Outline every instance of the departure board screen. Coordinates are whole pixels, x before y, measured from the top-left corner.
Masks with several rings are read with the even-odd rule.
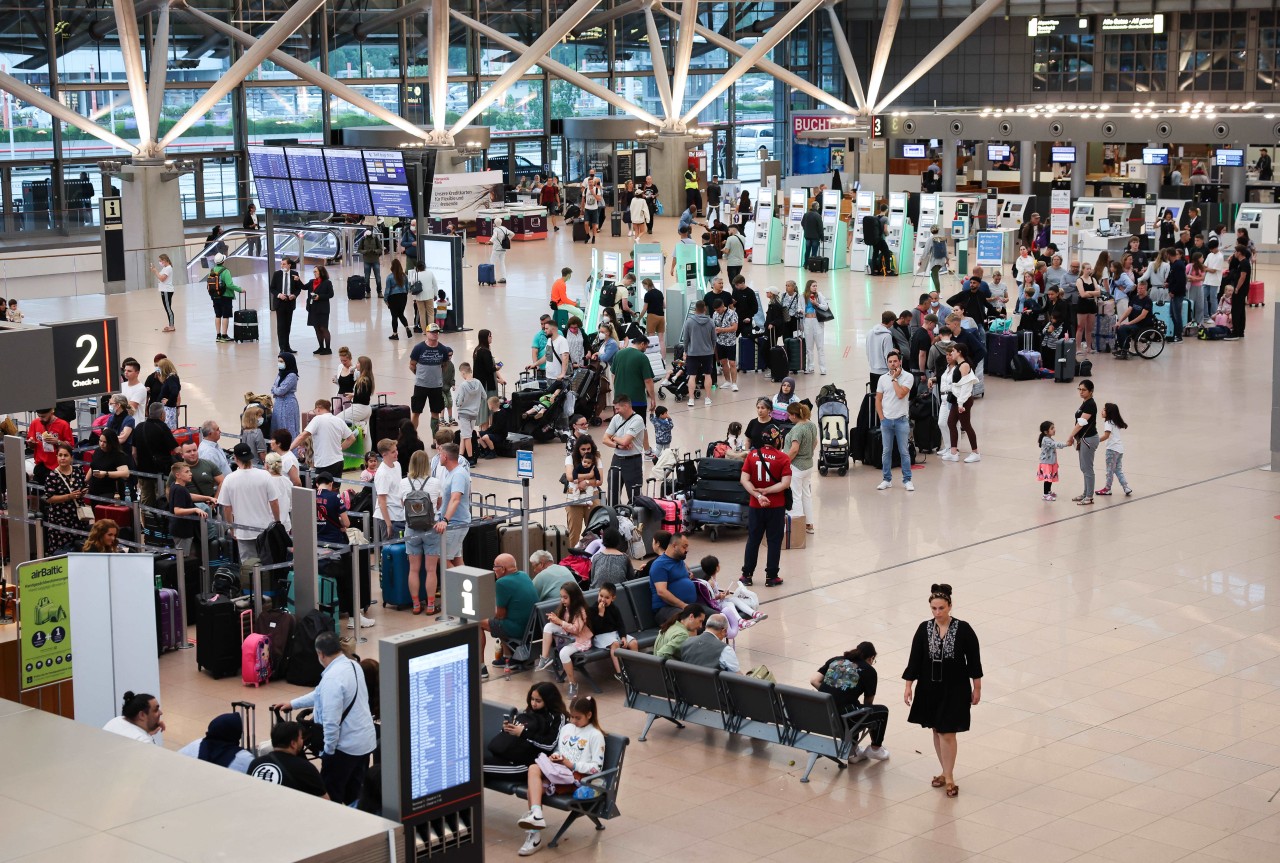
[[[299,211],[321,212],[330,213],[335,212],[328,183],[322,180],[305,180],[295,179],[292,183],[297,207]]]
[[[324,153],[324,158],[328,173],[329,180],[333,182],[358,183],[365,183],[369,182],[365,167],[365,163],[362,151],[353,149],[333,149],[325,148]]]
[[[248,148],[249,162],[260,205],[271,210],[289,210],[357,215],[412,218],[415,214],[415,199],[410,190],[404,154],[397,150],[374,150],[310,146],[254,146]]]
[[[285,154],[289,169],[289,176],[294,179],[314,180],[327,182],[327,176],[323,154],[321,148],[285,147]]]
[[[373,184],[407,184],[407,177],[403,154],[395,150],[364,150],[363,154],[368,181]]]
[[[251,170],[255,177],[270,177],[288,179],[289,175],[283,147],[255,146],[248,146],[248,157]]]
[[[471,778],[471,714],[469,697],[471,668],[470,651],[465,644],[408,659],[408,695],[409,781],[411,799],[418,800],[469,782]]]
[[[293,192],[289,180],[255,175],[255,183],[258,200],[262,207],[275,210],[296,210]]]
[[[333,211],[339,213],[365,215],[373,215],[370,196],[369,187],[365,184],[359,183],[331,182],[329,185],[333,203]]]
[[[371,194],[374,214],[378,216],[385,216],[412,217],[414,213],[413,201],[408,186],[370,185],[369,189]]]

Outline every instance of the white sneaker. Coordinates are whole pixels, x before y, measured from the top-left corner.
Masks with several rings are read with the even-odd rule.
[[[981,456],[979,452],[974,452],[964,459],[964,463],[975,463],[981,461]]]
[[[913,483],[910,481],[904,481],[904,489],[909,492],[913,492],[915,489]]]
[[[870,759],[881,761],[889,759],[890,755],[889,751],[882,746],[878,747],[867,746],[869,747],[858,747],[858,755]]]
[[[376,621],[362,614],[360,616],[360,624],[361,628],[370,628],[376,625]],[[349,618],[347,626],[348,629],[354,629],[354,620]]]
[[[735,383],[734,382],[731,386],[731,391],[736,392],[740,391],[739,390],[739,386]]]
[[[525,841],[518,851],[518,856],[530,856],[541,849],[540,831],[534,830],[529,830],[527,834]]]
[[[945,452],[939,457],[945,461],[953,461],[951,462],[959,461],[959,457],[958,454],[953,454],[949,452]]]
[[[876,488],[876,490],[884,490],[888,489],[892,487],[892,482],[888,480],[883,480]]]
[[[704,406],[711,406],[712,402],[711,398],[707,397],[708,398],[704,398],[704,403],[703,401]]]
[[[690,397],[687,403],[688,408],[689,407],[693,407],[695,404],[694,398]]]
[[[545,819],[541,815],[535,816],[532,809],[518,821],[518,826],[522,829],[530,831],[536,831],[545,829],[546,825]]]

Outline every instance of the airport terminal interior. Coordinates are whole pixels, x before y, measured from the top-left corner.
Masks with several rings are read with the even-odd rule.
[[[1159,244],[1156,209],[1201,206],[1207,232],[1222,221],[1228,247],[1245,212],[1259,213],[1253,279],[1266,287],[1265,305],[1243,304],[1244,339],[1167,341],[1154,359],[1083,350],[1098,401],[1123,411],[1124,470],[1131,488],[1077,506],[1083,487],[1074,449],[1061,449],[1057,500],[1045,500],[1038,477],[1040,424],[1050,420],[1065,443],[1081,401],[1075,383],[987,376],[971,410],[981,461],[918,457],[911,490],[856,460],[845,474],[813,475],[813,534],[781,554],[781,586],[755,585],[765,618],[735,638],[743,669],[766,666],[780,682],[804,687],[823,662],[867,640],[877,647],[878,703],[888,707],[887,760],[819,761],[804,784],[805,751],[696,725],[658,721],[641,743],[646,714],[626,706],[624,685],[600,671],[602,727],[630,738],[615,817],[599,833],[581,820],[542,859],[638,863],[668,859],[887,861],[1237,861],[1280,859],[1280,481],[1273,466],[1280,209],[1263,152],[1275,153],[1280,17],[1270,4],[1139,3],[665,2],[239,2],[19,3],[1,0],[5,131],[0,131],[0,296],[17,299],[26,325],[115,316],[121,352],[143,361],[163,352],[178,369],[188,421],[237,429],[246,391],[264,392],[275,378],[278,346],[268,300],[269,262],[230,240],[236,282],[260,318],[257,342],[218,342],[200,256],[214,224],[234,230],[263,192],[249,164],[248,147],[366,146],[341,130],[397,129],[382,113],[440,135],[435,174],[499,169],[506,185],[555,173],[575,201],[589,169],[610,187],[597,240],[583,244],[563,218],[505,253],[506,283],[480,284],[493,252],[464,217],[460,270],[464,328],[440,337],[462,360],[487,328],[511,394],[561,268],[572,268],[567,292],[587,306],[603,255],[631,253],[635,239],[612,232],[613,182],[641,173],[638,153],[666,172],[653,236],[670,268],[688,165],[704,193],[712,176],[757,204],[764,189],[856,188],[920,231],[922,186],[944,168],[933,218],[949,245],[941,297],[960,292],[961,243],[972,269],[990,190],[1025,205],[1004,232],[1003,278],[1010,283],[1019,229],[1035,207],[1070,261],[1092,262],[1110,238],[1071,220],[1082,199],[1140,234],[1146,250]],[[47,112],[60,106],[136,145],[145,122],[131,107],[140,96],[116,20],[127,4],[149,69],[152,36],[167,35],[168,79],[154,139],[229,75],[241,77],[173,138],[182,232],[164,245],[182,252],[169,324],[143,249],[130,253],[125,284],[103,289],[101,197],[112,197],[133,154]],[[813,401],[828,383],[845,390],[854,415],[868,387],[868,341],[883,312],[910,310],[930,288],[910,232],[899,233],[899,275],[873,275],[858,254],[811,274],[783,248],[789,211],[770,217],[779,249],[757,242],[741,273],[758,293],[814,278],[835,316],[824,328],[826,373],[796,374],[798,395]],[[935,582],[953,586],[954,614],[977,633],[985,675],[970,730],[959,735],[954,798],[930,783],[939,770],[929,729],[908,723],[901,676]],[[408,358],[420,335],[392,332],[391,312],[379,297],[349,301],[342,286],[365,271],[358,254],[334,248],[331,356],[321,355],[302,309],[292,324],[302,406],[333,395],[339,346],[371,359],[379,393],[406,405],[415,385]],[[304,692],[280,680],[258,690],[197,671],[193,649],[159,658],[165,748],[182,748],[237,699],[258,703],[258,739],[267,737],[266,706]],[[768,373],[747,373],[692,405],[667,397],[676,449],[697,455],[779,389]],[[76,815],[28,801],[41,815],[8,823],[0,860],[59,860],[59,834],[42,820]],[[485,793],[484,859],[516,860],[524,800]],[[260,37],[301,6],[312,8],[247,77],[233,66],[252,51],[197,15]],[[690,533],[689,562],[714,554],[731,582],[743,564],[745,530]],[[425,618],[381,606],[374,574],[373,627],[357,630],[356,654],[377,657],[378,639],[421,628]],[[497,670],[489,641],[484,700],[517,706],[548,672]],[[534,446],[533,501],[560,502],[565,447],[558,440]],[[514,458],[476,465],[473,490],[504,500],[518,493]],[[350,86],[369,102],[359,109],[276,62],[284,55]],[[998,131],[1003,118],[1068,128],[1031,141]],[[571,137],[611,118],[644,130],[630,139]],[[253,818],[211,813],[252,847]],[[274,212],[278,232],[332,214]],[[1101,128],[1141,122],[1148,136],[1119,142]],[[1266,133],[1214,140],[1215,122]],[[990,140],[949,134],[949,123],[992,130]],[[436,45],[447,49],[449,74],[431,75]],[[433,29],[428,13],[443,8],[454,24]],[[548,64],[526,55],[550,35]],[[128,776],[91,777],[98,794]],[[1071,149],[1071,162],[1054,163],[1050,148]],[[0,811],[17,796],[0,780]],[[23,372],[9,357],[0,382]],[[504,91],[473,112],[489,87]],[[460,143],[483,126],[483,144]]]

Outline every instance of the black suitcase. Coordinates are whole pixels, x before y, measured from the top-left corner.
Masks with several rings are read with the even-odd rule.
[[[742,468],[742,459],[705,457],[697,460],[697,477],[702,480],[712,480],[738,482]]]
[[[772,381],[779,384],[787,375],[789,366],[787,350],[781,346],[775,345],[769,349],[768,360],[768,366]]]
[[[198,669],[208,671],[215,679],[239,673],[241,666],[241,631],[239,613],[231,599],[218,595],[202,595],[197,599],[198,607],[196,626],[196,659]]]
[[[1054,380],[1058,382],[1073,382],[1076,372],[1076,342],[1072,339],[1063,339],[1056,348],[1055,357]]]
[[[788,368],[789,372],[794,373],[800,372],[804,367],[804,344],[802,339],[794,335],[783,340],[786,352]]]
[[[806,270],[812,273],[824,273],[828,272],[830,265],[829,257],[824,256],[815,256],[809,258],[805,263]]]
[[[863,460],[866,442],[873,419],[876,415],[874,405],[874,395],[870,390],[870,385],[868,384],[868,390],[860,406],[850,438],[850,452],[852,460]]]
[[[1012,357],[1016,355],[1018,348],[1018,340],[1016,334],[1006,332],[1004,333],[988,333],[986,338],[987,354],[984,368],[985,374],[1001,377],[1012,377]]]
[[[370,298],[370,287],[368,281],[364,275],[352,275],[348,277],[346,287],[348,300],[361,300]]]
[[[257,341],[259,337],[258,314],[256,309],[239,309],[233,312],[233,339],[237,342]]]
[[[409,405],[389,405],[385,395],[378,395],[379,402],[372,408],[370,423],[371,450],[376,451],[378,442],[383,439],[397,440],[399,433],[399,428],[402,421],[410,418],[411,413]]]
[[[747,505],[750,501],[750,497],[747,491],[738,481],[714,480],[699,478],[694,485],[691,495],[693,500]]]
[[[575,221],[573,224],[573,242],[586,242],[590,238],[584,221]]]
[[[463,540],[463,560],[465,565],[486,569],[491,569],[494,560],[501,552],[501,542],[497,523],[472,523]]]
[[[622,228],[623,222],[621,210],[615,209],[611,215],[611,233],[612,237],[622,237]]]
[[[874,425],[867,430],[862,451],[863,455],[862,460],[865,465],[879,469],[882,467],[883,443],[881,432],[881,426],[877,418]],[[895,444],[891,460],[891,468],[901,468],[901,456]],[[914,442],[909,439],[908,446],[908,456],[914,465],[916,460],[917,452]],[[871,416],[875,417],[874,410]]]

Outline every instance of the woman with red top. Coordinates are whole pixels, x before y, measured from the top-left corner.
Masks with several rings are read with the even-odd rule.
[[[556,221],[562,201],[557,176],[551,175],[539,193],[539,203],[547,209],[548,215],[548,223],[558,232],[560,228]]]

